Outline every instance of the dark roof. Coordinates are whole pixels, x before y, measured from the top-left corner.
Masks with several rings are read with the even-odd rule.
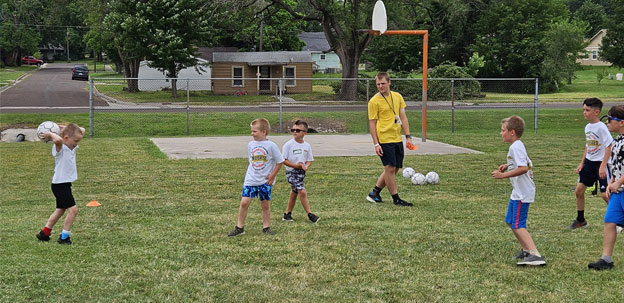
[[[330,46],[325,36],[324,32],[303,32],[298,35],[299,38],[307,44],[302,48],[302,51],[319,51],[324,52],[329,50]]]
[[[292,63],[312,62],[311,52],[279,51],[277,52],[213,52],[213,62],[244,62],[251,66],[270,65],[282,65]]]
[[[214,52],[237,52],[239,48],[233,47],[199,47],[197,51],[197,53],[198,57],[208,61],[208,62],[212,62]]]

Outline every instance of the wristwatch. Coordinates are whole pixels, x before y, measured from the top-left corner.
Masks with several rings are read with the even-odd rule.
[[[411,138],[413,137],[409,134],[406,134],[405,136],[407,140],[407,138]]]

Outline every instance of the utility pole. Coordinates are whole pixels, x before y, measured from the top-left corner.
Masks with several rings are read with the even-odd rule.
[[[67,60],[69,62],[71,62],[70,58],[69,49],[69,28],[68,26],[66,33],[66,44]]]
[[[259,43],[259,52],[262,52],[263,50],[263,32],[264,18],[264,14],[262,11],[261,18],[260,30]]]

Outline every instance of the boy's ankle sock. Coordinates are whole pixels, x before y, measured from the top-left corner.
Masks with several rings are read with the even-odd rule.
[[[534,255],[538,257],[542,257],[541,256],[538,250],[536,249],[531,249],[533,250],[528,250],[528,253],[532,255]]]
[[[612,257],[611,256],[607,256],[604,255],[600,258],[603,259],[605,261],[609,263],[613,263]]]
[[[61,238],[62,240],[66,239],[70,237],[70,231],[67,231],[63,229],[61,234]]]
[[[584,214],[584,210],[578,210],[577,213],[577,219],[575,219],[579,222],[585,222]]]
[[[46,236],[50,236],[51,234],[52,229],[47,227],[48,226],[44,226],[42,230],[43,232]]]
[[[393,202],[396,202],[400,200],[400,198],[398,194],[399,193],[397,193],[393,195],[392,194]]]
[[[373,190],[373,192],[375,195],[379,195],[382,190],[382,188],[380,188],[376,186],[375,186]]]

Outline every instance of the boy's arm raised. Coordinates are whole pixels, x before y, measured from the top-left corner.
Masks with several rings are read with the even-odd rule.
[[[61,150],[63,143],[63,138],[56,134],[51,132],[47,132],[43,134],[44,139],[48,140],[46,141],[51,141],[55,144],[57,152]]]

